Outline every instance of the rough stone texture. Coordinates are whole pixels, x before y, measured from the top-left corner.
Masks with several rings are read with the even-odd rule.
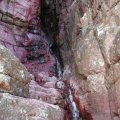
[[[81,112],[82,116],[87,120],[120,120],[120,79],[119,81],[120,76],[119,72],[120,64],[120,12],[120,1],[118,0],[56,0],[51,9],[56,7],[57,13],[59,17],[59,38],[56,38],[56,42],[60,48],[64,64],[64,72],[63,74],[64,78],[69,80],[73,85],[80,100],[76,102],[78,107]],[[49,49],[48,40],[38,24],[37,18],[35,17],[39,14],[36,11],[39,9],[37,0],[29,1],[18,1],[18,0],[7,2],[7,0],[0,0],[0,33],[1,37],[0,39],[0,43],[9,48],[21,61],[35,77],[37,82],[32,81],[30,85],[30,92],[31,98],[40,99],[49,103],[56,104],[57,100],[60,96],[58,92],[55,88],[56,77],[48,78],[55,75],[55,61],[54,57],[50,54]],[[9,89],[9,84],[6,83],[11,79],[7,74],[0,74],[0,78],[4,79],[5,83],[0,86],[4,89]],[[46,82],[39,87],[41,81]],[[36,5],[35,9],[31,9]],[[13,12],[11,8],[15,8]],[[24,14],[22,8],[24,8]],[[50,2],[47,0],[48,4]],[[52,23],[49,25],[52,26]]]
[[[0,91],[10,92],[11,93],[17,95],[26,97],[29,96],[29,84],[32,79],[32,77],[25,67],[21,64],[19,60],[6,48],[4,46],[0,45]]]
[[[62,42],[61,52],[64,60],[65,67],[64,74],[64,78],[70,79],[71,81],[76,87],[80,100],[87,111],[91,113],[93,120],[102,120],[100,119],[109,120],[120,120],[120,103],[119,94],[120,86],[119,82],[120,82],[119,78],[120,76],[119,72],[120,62],[119,64],[120,56],[120,26],[120,0],[93,0],[95,1],[89,0],[74,0],[68,7],[67,5],[68,12],[65,16],[61,13],[61,17],[67,19],[65,20],[60,19],[60,23],[62,23],[63,29],[61,29],[62,33],[60,36],[60,42]],[[63,7],[66,9],[66,6]]]
[[[0,3],[0,9],[5,12],[9,12],[7,13],[12,14],[16,19],[17,17],[22,19],[23,20],[28,22],[32,22],[32,20],[35,20],[37,16],[38,9],[40,5],[40,0],[20,0],[22,1],[17,0],[13,1],[14,0],[1,0]],[[33,8],[34,6],[34,10]]]
[[[37,100],[25,98],[17,97],[18,96],[13,96],[7,93],[2,93],[4,94],[0,94],[0,119],[3,120],[16,120],[14,119],[21,120],[63,120],[64,118],[64,110],[61,109],[57,106],[45,103]]]
[[[59,104],[64,101],[62,101],[62,96],[61,95],[55,88],[55,83],[57,83],[53,81],[51,82],[47,82],[43,85],[40,86],[37,82],[33,81],[31,81],[29,89],[30,97],[31,98],[37,99],[48,103],[55,104]]]
[[[55,85],[56,79],[57,81],[56,74],[56,61],[54,57],[51,53],[50,48],[49,41],[45,34],[41,29],[41,25],[39,16],[40,12],[40,4],[41,0],[0,0],[0,42],[4,47],[0,46],[0,87],[2,91],[9,92],[14,95],[19,96],[25,97],[29,97],[28,99],[12,96],[8,94],[1,94],[0,101],[0,120],[16,120],[14,119],[21,120],[64,120],[64,111],[57,106],[51,105],[54,104],[58,105],[62,98],[60,93],[56,90]],[[30,83],[31,75],[27,71],[27,70],[35,77],[32,77],[32,81]],[[11,54],[13,53],[18,59],[17,59]],[[7,47],[10,51],[6,50]],[[22,66],[20,62],[24,64]],[[32,100],[37,99],[39,100]],[[51,104],[46,103],[52,103]]]
[[[47,73],[51,76],[55,74],[55,68],[54,70],[55,61],[54,57],[50,54],[48,42],[48,38],[46,37],[44,33],[41,29],[40,22],[38,17],[40,10],[40,0],[30,0],[32,1],[27,0],[23,1],[25,0],[20,1],[18,0],[12,1],[10,1],[4,0],[0,1],[0,12],[1,16],[0,21],[0,44],[4,45],[6,47],[19,58],[22,63],[23,63],[30,73],[32,73],[36,78],[36,80],[40,80],[39,76],[39,72],[43,71]]]

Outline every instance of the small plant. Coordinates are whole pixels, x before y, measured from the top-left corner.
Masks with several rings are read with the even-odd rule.
[[[120,39],[120,27],[118,27],[116,33],[116,39]]]
[[[118,27],[117,32],[117,34],[120,34],[120,27]]]

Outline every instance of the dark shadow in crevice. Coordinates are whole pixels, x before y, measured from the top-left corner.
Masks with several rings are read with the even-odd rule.
[[[56,42],[56,39],[59,33],[59,28],[58,24],[59,20],[59,15],[56,11],[56,4],[54,0],[41,0],[41,5],[40,20],[42,29],[46,35],[48,44],[49,44],[51,53],[54,57],[55,56],[60,64],[60,65],[62,71],[64,66],[63,62],[60,52],[60,48]],[[55,65],[56,69],[57,72],[58,67],[57,69],[57,65]],[[58,78],[58,75],[57,76]]]

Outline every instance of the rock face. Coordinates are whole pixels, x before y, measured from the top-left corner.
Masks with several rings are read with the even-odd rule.
[[[0,94],[0,120],[15,120],[13,119],[22,120],[33,120],[37,119],[42,120],[63,120],[65,111],[57,106],[51,104],[59,104],[60,100],[62,97],[59,92],[55,89],[55,81],[56,81],[55,77],[50,77],[46,75],[47,76],[44,75],[45,78],[41,78],[46,81],[48,81],[42,86],[41,86],[36,82],[35,82],[33,77],[27,70],[20,62],[19,59],[14,56],[11,52],[11,51],[4,47],[5,46],[0,45],[0,92],[3,92],[1,93]],[[41,77],[43,77],[42,73],[41,72]],[[8,94],[10,93],[14,95],[12,95]],[[17,97],[20,96],[22,97]]]
[[[59,103],[59,97],[61,100],[61,94],[57,91],[55,87],[55,83],[57,79],[55,69],[56,71],[56,60],[50,51],[50,44],[51,44],[45,34],[41,28],[41,25],[39,16],[40,12],[41,4],[40,5],[41,0],[0,0],[0,58],[0,89],[1,93],[0,98],[0,120],[16,120],[14,119],[21,120],[63,120],[65,111],[57,106],[51,105]],[[9,94],[3,92],[7,92],[13,94],[13,97]],[[33,77],[29,74],[32,73]],[[32,100],[36,98],[38,100]],[[27,97],[27,99],[24,98]],[[22,96],[20,97],[17,96]]]
[[[29,95],[29,84],[32,79],[32,77],[25,67],[21,64],[19,60],[6,48],[4,46],[0,45],[0,91],[9,92],[12,94],[21,96],[26,97],[30,96]]]
[[[61,17],[67,19],[63,21],[61,18],[61,23],[63,23],[63,28],[62,32],[63,32],[59,41],[63,41],[63,45],[61,48],[61,52],[64,60],[65,68],[64,77],[71,80],[71,81],[76,87],[80,100],[87,111],[91,113],[93,120],[120,120],[120,97],[119,99],[120,94],[119,89],[120,91],[120,86],[119,81],[120,83],[119,64],[120,64],[119,60],[120,56],[119,52],[120,36],[120,14],[119,10],[120,8],[120,2],[116,0],[96,0],[92,1],[90,0],[83,1],[85,0],[73,0],[69,7],[64,7],[63,10],[67,8],[68,12],[65,16],[61,13]],[[91,120],[90,117],[86,119]],[[70,0],[66,0],[66,2]]]
[[[20,0],[22,1],[17,0],[13,1],[14,0],[10,1],[12,0],[9,1],[5,0],[1,0],[0,3],[0,9],[2,12],[3,10],[5,14],[6,13],[10,14],[14,16],[14,18],[19,18],[24,21],[29,22],[33,22],[37,16],[37,14],[36,14],[38,11],[40,4],[40,0],[30,0],[32,1],[26,0]],[[33,8],[34,6],[34,10]]]
[[[42,17],[41,22],[45,28],[44,31],[46,31],[47,37],[41,28],[41,26],[39,18],[41,3],[43,4],[43,0],[39,1],[40,0],[0,0],[0,42],[3,46],[0,47],[0,89],[6,92],[10,92],[15,95],[24,96],[28,95],[28,84],[30,79],[30,75],[27,71],[11,53],[3,47],[4,46],[10,49],[11,52],[15,54],[28,70],[28,71],[34,75],[35,80],[32,80],[29,86],[30,99],[15,97],[8,94],[1,94],[0,100],[1,100],[0,114],[2,114],[1,110],[5,108],[4,113],[0,118],[5,120],[9,119],[13,120],[13,117],[24,120],[27,116],[29,120],[36,119],[55,120],[59,119],[63,120],[63,113],[64,111],[50,104],[61,104],[62,102],[60,93],[56,90],[55,85],[57,79],[55,76],[56,64],[56,60],[50,52],[50,46],[54,51],[56,50],[55,46],[59,47],[63,60],[64,65],[63,74],[63,79],[69,80],[73,85],[74,91],[76,96],[72,96],[82,116],[85,120],[120,120],[120,76],[119,72],[120,66],[120,0],[58,0],[54,1],[44,0],[44,5],[42,9]],[[15,103],[16,113],[13,112],[8,110],[13,108]],[[53,114],[59,114],[57,117]],[[9,115],[5,118],[6,113]],[[7,111],[7,103],[9,108]],[[51,103],[49,104],[44,103],[44,102]],[[31,100],[33,99],[39,99],[37,100]],[[49,111],[53,111],[50,114]],[[45,101],[41,102],[38,100]],[[12,118],[12,113],[14,114]]]
[[[0,0],[0,36],[1,34],[0,40],[0,44],[1,44],[8,48],[15,55],[16,55],[29,71],[31,73],[36,77],[36,80],[40,80],[38,73],[43,71],[50,74],[54,75],[55,73],[54,64],[55,66],[55,61],[54,57],[50,54],[49,48],[48,39],[45,35],[41,28],[40,22],[38,16],[40,12],[40,0],[34,0],[28,1],[30,0],[21,1],[17,0],[13,1],[2,0],[1,2]]]
[[[52,105],[39,101],[32,99],[22,98],[13,96],[7,93],[2,93],[4,94],[0,94],[0,119],[3,120],[15,120],[13,119],[22,120],[63,120],[64,118],[64,111],[59,108],[58,106]]]
[[[55,83],[57,82],[54,81],[50,82],[46,82],[45,84],[40,86],[37,82],[33,81],[31,81],[29,89],[30,98],[35,99],[36,99],[52,104],[59,104],[64,101],[62,101],[62,96],[61,95],[55,88]]]

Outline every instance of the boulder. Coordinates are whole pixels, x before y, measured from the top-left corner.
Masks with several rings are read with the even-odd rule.
[[[29,96],[29,84],[32,78],[32,76],[27,70],[20,62],[8,49],[1,45],[0,46],[0,91],[9,92],[12,94],[25,97]]]
[[[3,120],[37,120],[35,119],[40,120],[63,120],[64,118],[64,110],[60,109],[58,106],[49,104],[42,102],[39,100],[30,99],[26,98],[16,97],[18,96],[13,96],[7,93],[1,93],[0,96],[0,119]]]

